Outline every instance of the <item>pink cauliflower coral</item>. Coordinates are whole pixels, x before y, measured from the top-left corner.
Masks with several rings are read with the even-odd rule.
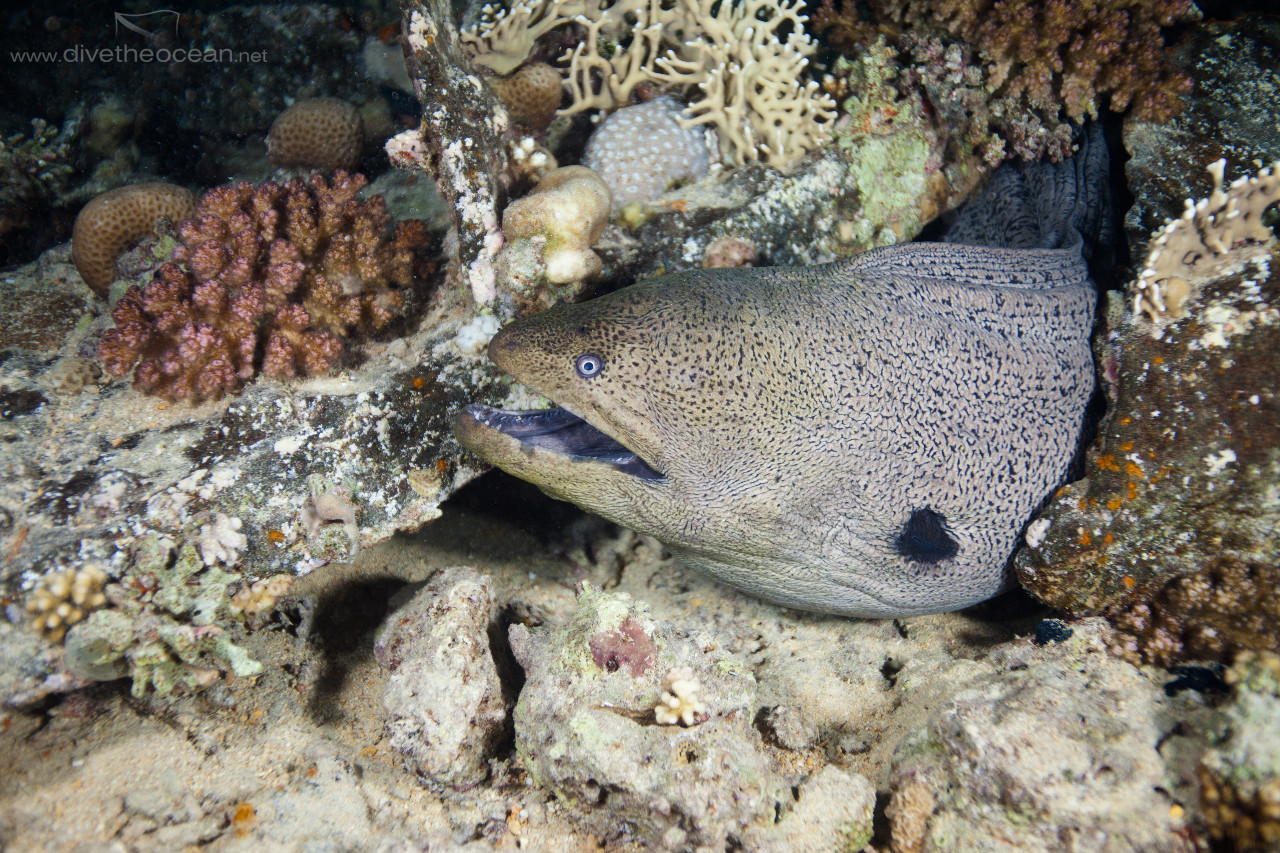
[[[216,188],[203,196],[193,218],[182,223],[173,263],[165,264],[145,287],[131,286],[112,312],[116,326],[104,335],[98,350],[106,372],[121,378],[134,369],[134,386],[171,400],[216,399],[236,391],[259,371],[278,379],[326,372],[342,350],[342,337],[381,329],[403,310],[406,292],[413,283],[415,265],[430,239],[423,222],[414,220],[398,223],[393,230],[381,196],[360,202],[355,196],[366,182],[363,176],[337,172],[331,183],[318,176],[308,182],[240,184]]]

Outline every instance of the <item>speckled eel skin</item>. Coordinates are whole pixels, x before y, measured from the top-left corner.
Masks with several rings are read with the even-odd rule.
[[[1089,343],[1096,299],[1085,256],[1110,233],[1106,148],[1098,130],[1083,132],[1077,156],[1062,164],[1006,164],[981,196],[963,210],[943,243],[912,243],[873,250],[850,260],[815,267],[714,270],[662,276],[592,300],[519,319],[500,330],[488,352],[498,367],[558,404],[544,411],[514,412],[474,404],[456,416],[455,431],[466,448],[548,493],[664,542],[683,562],[749,594],[795,608],[858,617],[897,617],[958,609],[986,599],[1012,584],[1008,563],[1033,512],[1067,474],[1095,379]]]

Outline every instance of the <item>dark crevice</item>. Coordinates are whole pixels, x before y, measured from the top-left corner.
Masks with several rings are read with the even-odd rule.
[[[307,715],[317,723],[336,722],[342,718],[339,699],[350,675],[360,659],[370,655],[373,647],[373,636],[387,615],[390,598],[406,584],[398,580],[379,579],[374,581],[351,583],[326,592],[316,603],[313,613],[311,639],[321,661],[320,670],[311,684],[307,701]]]

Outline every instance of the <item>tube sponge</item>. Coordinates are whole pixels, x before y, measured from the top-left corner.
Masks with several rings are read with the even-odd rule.
[[[82,208],[75,221],[72,240],[73,262],[87,285],[96,293],[105,298],[116,275],[115,263],[118,256],[127,246],[153,231],[158,220],[168,217],[175,225],[194,214],[194,194],[181,186],[159,182],[150,182],[121,187],[97,196]]]

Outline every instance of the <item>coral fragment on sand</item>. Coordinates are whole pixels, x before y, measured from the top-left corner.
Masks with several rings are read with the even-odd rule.
[[[231,614],[252,617],[266,614],[275,608],[277,601],[288,593],[294,579],[292,575],[278,574],[245,585],[229,599],[228,609]]]

